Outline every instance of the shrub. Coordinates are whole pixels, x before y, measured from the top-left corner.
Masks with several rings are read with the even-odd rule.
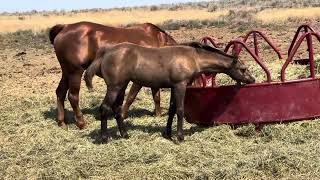
[[[159,7],[157,6],[150,6],[149,10],[151,11],[155,11],[159,10]]]
[[[19,16],[18,19],[21,20],[25,20],[26,19],[25,16]]]
[[[218,8],[219,7],[215,4],[209,4],[208,7],[208,12],[215,12]]]

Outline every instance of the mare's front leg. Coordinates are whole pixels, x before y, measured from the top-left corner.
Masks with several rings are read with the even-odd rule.
[[[182,82],[174,86],[174,95],[176,102],[176,111],[178,120],[177,121],[177,133],[178,131],[177,138],[179,142],[180,140],[180,142],[184,140],[183,130],[183,126],[184,108],[184,100],[186,89],[187,84],[186,82]]]
[[[171,88],[170,104],[169,108],[167,124],[165,129],[162,133],[162,135],[164,138],[172,140],[172,125],[174,116],[176,112],[176,103],[174,95],[174,88]]]
[[[154,102],[155,108],[155,116],[159,116],[157,117],[161,116],[161,112],[160,99],[160,89],[155,89],[151,88]]]
[[[75,72],[69,73],[68,82],[69,87],[68,98],[75,114],[76,124],[80,130],[81,129],[85,128],[86,124],[83,118],[83,115],[80,109],[79,104],[79,94],[81,82],[81,78],[84,70],[80,69],[82,70],[78,70]]]
[[[129,108],[132,104],[141,88],[143,87],[138,84],[134,83],[133,83],[127,96],[125,104],[123,107],[122,112],[122,116],[125,120],[128,116],[128,114]]]

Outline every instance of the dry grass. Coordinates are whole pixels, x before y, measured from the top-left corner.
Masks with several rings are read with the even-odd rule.
[[[47,16],[39,15],[35,15],[25,16],[25,20],[19,20],[17,16],[0,16],[0,32],[14,32],[18,30],[25,30],[30,29],[34,31],[37,31],[51,27],[56,24],[63,23],[72,23],[82,21],[90,21],[103,24],[112,25],[116,26],[121,25],[133,23],[140,23],[149,22],[159,24],[167,20],[173,19],[176,20],[186,20],[197,19],[201,20],[208,19],[213,19],[217,18],[221,15],[227,14],[227,11],[212,12],[208,12],[204,10],[195,9],[195,10],[188,9],[186,10],[180,10],[176,11],[162,10],[156,11],[142,10],[122,11],[116,10],[104,12],[96,12],[82,13],[62,15],[51,15]]]
[[[316,19],[320,17],[320,7],[311,7],[307,8],[300,8],[280,9],[267,9],[258,13],[257,12],[256,19],[260,20],[265,23],[280,22],[284,22],[288,20],[290,18],[311,19]]]
[[[69,12],[64,15],[52,14],[48,14],[20,15],[22,16],[14,15],[0,15],[0,33],[13,32],[20,30],[30,30],[37,32],[52,26],[56,24],[71,23],[82,21],[90,21],[103,24],[116,26],[137,23],[150,22],[156,24],[161,24],[170,20],[177,22],[194,20],[199,22],[207,20],[214,21],[219,21],[228,15],[229,10],[236,12],[235,18],[241,19],[245,19],[236,8],[222,9],[213,12],[209,12],[205,9],[194,9],[185,9],[173,11],[163,9],[155,11],[151,11],[147,9],[136,9],[123,11],[119,10],[115,10],[100,12],[87,12],[73,13]],[[290,19],[302,19],[300,20],[309,19],[316,19],[320,17],[320,8],[318,7],[298,8],[266,9],[257,13],[254,7],[242,7],[241,10],[242,14],[246,12],[253,16],[249,20],[252,24],[254,20],[267,24],[272,23],[284,22]],[[254,10],[254,13],[249,13]],[[228,18],[226,23],[229,23]]]
[[[151,98],[151,93],[149,89],[143,89],[131,109],[128,124],[130,139],[126,140],[119,138],[114,120],[110,121],[113,140],[110,144],[104,145],[99,144],[99,131],[100,123],[97,118],[99,105],[105,93],[105,84],[100,78],[94,78],[95,92],[89,93],[82,84],[80,103],[84,116],[88,123],[88,128],[81,131],[76,128],[69,104],[66,100],[68,130],[63,130],[57,126],[55,119],[56,113],[55,90],[61,75],[60,69],[48,40],[27,32],[0,36],[0,90],[0,175],[1,179],[320,179],[320,124],[320,120],[298,122],[286,124],[265,125],[261,131],[256,131],[253,125],[243,126],[235,129],[227,125],[205,128],[185,123],[186,141],[180,145],[162,138],[160,133],[166,124],[169,93],[166,89],[162,91],[162,105],[165,113],[159,118],[152,117],[153,104]],[[198,30],[194,31],[175,31],[175,35],[181,34],[177,41],[183,41],[185,37],[199,39],[202,34],[198,34]],[[290,70],[290,76],[295,76],[300,73],[304,74],[301,67]],[[265,77],[260,72],[252,69],[253,73],[261,80]],[[215,32],[225,32],[225,28],[218,28]],[[278,36],[279,41],[285,40],[287,36]],[[26,52],[26,55],[16,56],[17,52]],[[269,65],[278,67],[280,63],[276,63]]]

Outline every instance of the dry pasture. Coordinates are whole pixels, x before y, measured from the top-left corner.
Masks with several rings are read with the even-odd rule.
[[[127,124],[131,138],[127,140],[119,138],[115,122],[111,120],[111,128],[113,140],[110,144],[100,144],[99,131],[100,126],[98,108],[106,90],[104,83],[101,79],[95,77],[94,82],[95,91],[90,94],[82,84],[80,105],[89,128],[79,131],[75,125],[69,102],[66,102],[67,111],[66,115],[69,126],[69,130],[61,130],[55,121],[56,111],[56,101],[55,90],[60,78],[61,72],[52,47],[49,43],[46,35],[29,31],[21,31],[16,33],[0,34],[0,41],[0,105],[0,179],[320,179],[320,120],[303,121],[286,124],[275,124],[263,126],[260,131],[256,131],[254,125],[247,125],[236,128],[226,125],[211,127],[207,128],[185,123],[185,142],[180,144],[163,139],[160,132],[166,124],[169,90],[162,90],[162,99],[163,115],[159,118],[152,117],[153,104],[150,89],[143,89],[139,94],[137,99],[131,108]],[[169,32],[178,42],[197,40],[205,35],[215,36],[221,42],[226,42],[243,33],[237,31],[231,25],[226,27],[197,29],[183,29]],[[294,32],[298,24],[295,24],[285,31],[271,27],[267,27],[268,33],[283,50],[287,49]],[[277,70],[282,61],[275,61],[276,57],[270,50],[266,48],[265,60],[270,61],[271,68]],[[298,74],[305,77],[305,67],[291,67],[290,75],[295,78]],[[264,78],[258,68],[250,66],[252,71],[260,81]],[[220,80],[221,83],[231,83],[223,75]]]

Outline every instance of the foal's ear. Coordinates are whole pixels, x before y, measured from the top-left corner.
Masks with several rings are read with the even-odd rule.
[[[233,55],[236,61],[239,61],[239,55],[240,54],[236,53],[231,54]]]
[[[243,64],[242,64],[238,67],[243,70],[248,68]]]

